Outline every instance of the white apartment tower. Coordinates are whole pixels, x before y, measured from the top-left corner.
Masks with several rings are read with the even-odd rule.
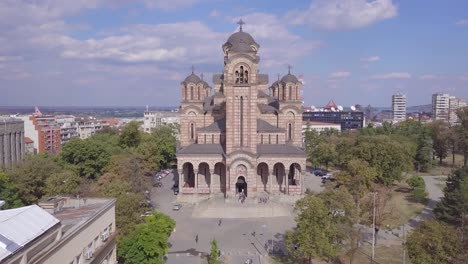
[[[458,121],[457,110],[460,108],[466,107],[467,105],[467,101],[461,98],[458,98],[454,96],[450,96],[449,101],[449,122],[452,123],[457,123],[459,120]]]
[[[398,122],[406,120],[406,95],[405,95],[398,93],[393,95],[392,96],[392,102],[393,120],[394,122]]]
[[[450,105],[450,94],[445,94],[437,93],[432,95],[432,116],[433,120],[444,120],[448,121],[449,119]]]

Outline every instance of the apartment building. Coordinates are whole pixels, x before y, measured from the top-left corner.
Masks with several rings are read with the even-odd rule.
[[[109,124],[102,120],[100,120],[90,117],[92,118],[77,118],[75,119],[77,123],[79,137],[82,139],[86,139],[94,135],[105,127],[109,127]]]
[[[143,131],[147,133],[151,133],[152,130],[159,127],[163,125],[174,124],[179,124],[180,122],[180,115],[178,112],[156,111],[144,111]]]
[[[459,121],[458,118],[457,113],[458,109],[468,106],[467,102],[465,99],[454,97],[456,96],[450,96],[449,101],[449,122],[452,123],[456,123]]]
[[[72,115],[59,115],[55,117],[58,124],[60,127],[61,140],[61,144],[63,145],[72,139],[77,138],[79,138],[78,127],[78,123],[75,121],[76,117]]]
[[[18,117],[24,121],[24,126],[25,136],[29,138],[33,141],[34,149],[34,153],[41,154],[47,154],[53,156],[59,154],[61,150],[61,132],[60,125],[58,124],[54,115],[43,115],[36,107],[36,112],[31,115]]]
[[[112,264],[117,263],[116,256],[115,199],[56,197],[52,197],[36,205],[0,211],[0,264],[54,264],[58,263],[73,264]]]
[[[392,120],[395,122],[400,122],[406,120],[406,95],[404,95],[399,93],[397,94],[392,95]]]
[[[434,121],[437,120],[444,120],[448,121],[449,120],[450,100],[450,95],[448,94],[437,93],[432,95],[432,118]]]

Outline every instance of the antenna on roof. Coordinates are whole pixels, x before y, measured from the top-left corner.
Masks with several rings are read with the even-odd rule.
[[[350,106],[350,109],[353,111],[357,110],[356,109],[356,107],[354,106]]]

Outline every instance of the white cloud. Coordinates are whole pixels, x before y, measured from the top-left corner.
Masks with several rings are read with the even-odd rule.
[[[372,79],[407,79],[411,78],[411,74],[410,74],[406,72],[395,72],[391,73],[375,75],[371,76]]]
[[[425,80],[433,80],[440,79],[443,77],[441,76],[430,74],[425,74],[427,75],[423,75],[419,76],[420,79]]]
[[[457,26],[467,26],[468,24],[468,19],[463,19],[458,21],[454,24]]]
[[[351,76],[351,72],[343,71],[337,71],[339,72],[334,72],[329,75],[329,78],[332,79],[338,79],[347,78]]]
[[[363,58],[359,59],[363,62],[376,62],[381,60],[382,59],[378,56],[370,56],[372,57]]]
[[[166,10],[175,10],[177,9],[189,7],[201,1],[202,0],[144,0],[144,2],[148,7],[152,8],[156,8]]]
[[[0,56],[0,62],[6,62],[17,61],[22,60],[22,57],[20,56]]]
[[[398,12],[397,6],[393,4],[392,0],[316,0],[311,3],[310,7],[306,10],[295,10],[290,12],[286,15],[286,19],[289,23],[301,25],[306,24],[318,29],[329,30],[343,30],[361,28],[397,16]]]
[[[259,54],[261,58],[262,66],[269,68],[282,67],[286,72],[286,65],[293,64],[295,60],[316,50],[323,45],[321,42],[316,40],[308,40],[304,39],[300,36],[293,33],[288,29],[281,19],[273,15],[264,13],[253,13],[240,17],[234,17],[228,18],[228,22],[235,23],[241,18],[247,23],[243,27],[244,31],[252,35],[256,41],[260,46]]]

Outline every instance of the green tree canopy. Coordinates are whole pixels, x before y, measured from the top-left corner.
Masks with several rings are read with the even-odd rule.
[[[73,195],[77,194],[81,182],[81,178],[75,172],[68,170],[64,170],[64,171],[53,173],[46,179],[46,193],[48,196],[61,195]]]
[[[416,167],[418,171],[422,171],[424,172],[428,170],[432,167],[432,156],[433,150],[432,139],[430,135],[430,133],[427,129],[423,129],[420,133],[421,134],[417,134],[417,147],[415,159]]]
[[[168,245],[168,239],[175,226],[175,221],[163,214],[155,212],[150,216],[146,218],[146,223],[138,225],[135,230],[128,235],[123,241],[118,254],[123,263],[130,264],[164,264],[163,256],[167,254],[169,248]]]
[[[211,249],[209,259],[209,264],[217,264],[219,263],[218,259],[219,255],[219,249],[217,243],[217,242],[214,238],[211,243]]]
[[[42,155],[37,155],[33,156],[29,156],[21,163],[17,165],[7,172],[8,175],[16,188],[21,199],[24,204],[30,204],[37,203],[46,193],[46,181],[49,176],[55,173],[59,173],[63,170],[59,165],[50,158]]]
[[[438,120],[436,121],[435,121],[430,124],[431,134],[433,141],[433,147],[435,155],[439,158],[439,163],[441,164],[443,159],[447,157],[449,146],[449,129],[448,124],[446,121],[442,120]]]
[[[80,176],[84,176],[88,178],[95,178],[101,174],[104,167],[109,163],[111,154],[111,145],[107,142],[98,140],[97,138],[92,137],[85,140],[77,139],[73,139],[63,146],[60,156],[61,161],[78,172]],[[99,139],[103,137],[103,135],[99,135]]]
[[[163,168],[167,168],[170,164],[176,157],[176,149],[177,143],[175,135],[176,128],[172,126],[161,126],[161,127],[152,131],[151,135],[145,137],[140,145],[137,150],[143,157],[145,161],[145,166],[151,171],[155,171],[159,170]]]
[[[18,191],[11,181],[8,175],[2,172],[0,172],[0,200],[6,201],[2,208],[3,209],[8,209],[20,207],[24,205],[19,196]]]
[[[430,220],[431,221],[426,221],[420,226],[412,232],[410,234],[407,239],[406,245],[411,263],[416,264],[450,264],[455,263],[456,258],[460,251],[460,243],[457,237],[457,234],[454,228],[436,221]]]
[[[140,124],[136,121],[131,121],[133,122],[128,123],[123,129],[121,134],[119,138],[119,142],[121,146],[131,148],[136,148],[140,144],[142,137],[142,132],[139,131]]]
[[[295,231],[288,231],[286,234],[286,243],[288,250],[294,258],[300,261],[306,261],[311,264],[313,258],[329,259],[337,256],[340,246],[338,242],[340,238],[340,232],[338,226],[334,220],[333,215],[323,200],[311,194],[309,194],[302,199],[296,202],[295,208],[297,215],[295,219],[297,226]]]

